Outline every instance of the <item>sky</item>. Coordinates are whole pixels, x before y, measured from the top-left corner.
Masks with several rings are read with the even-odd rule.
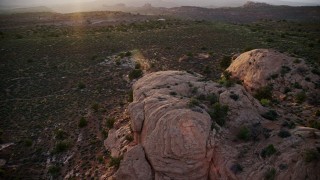
[[[139,5],[146,2],[155,2],[155,4],[161,2],[162,4],[166,3],[174,5],[174,4],[181,5],[198,5],[202,6],[215,5],[227,4],[226,3],[230,4],[234,3],[238,5],[240,2],[244,2],[247,0],[0,0],[0,6],[18,6],[22,7],[41,6],[46,6],[58,4],[77,4],[85,2],[90,2],[94,3],[94,1],[97,1],[102,2],[109,5],[120,3],[124,3],[130,5],[139,4]],[[252,1],[263,2],[279,5],[279,4],[298,5],[307,4],[320,5],[320,0],[254,0]]]

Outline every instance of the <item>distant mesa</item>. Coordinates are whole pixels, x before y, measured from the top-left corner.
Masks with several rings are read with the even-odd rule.
[[[265,7],[269,7],[273,5],[271,5],[266,3],[258,2],[251,1],[247,1],[243,6],[245,8],[254,8]]]

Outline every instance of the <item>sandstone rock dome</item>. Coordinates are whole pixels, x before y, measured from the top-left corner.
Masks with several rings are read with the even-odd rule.
[[[281,66],[289,66],[291,70],[281,76],[286,83],[292,80],[299,80],[300,76],[293,73],[298,67],[307,68],[304,62],[298,65],[294,64],[288,56],[271,50],[253,50],[239,56],[228,69],[233,76],[243,80],[244,86],[236,84],[230,87],[226,87],[211,81],[206,81],[200,74],[177,71],[166,71],[151,73],[146,75],[133,84],[133,101],[128,108],[131,121],[131,128],[134,134],[134,145],[125,148],[117,144],[113,147],[112,142],[119,142],[116,137],[123,137],[124,128],[110,131],[108,138],[105,142],[107,148],[116,155],[120,152],[126,152],[118,170],[114,175],[114,179],[128,180],[153,179],[159,180],[172,179],[188,179],[192,180],[205,179],[263,179],[270,176],[277,179],[319,179],[320,162],[314,159],[319,158],[320,142],[320,130],[298,126],[288,126],[291,122],[287,117],[288,113],[280,107],[274,107],[278,118],[274,121],[266,119],[262,115],[270,111],[270,107],[264,107],[250,93],[256,87],[261,87],[268,83],[268,77],[275,73],[281,73]],[[276,87],[281,85],[279,81],[274,81]],[[311,84],[309,90],[313,90]]]

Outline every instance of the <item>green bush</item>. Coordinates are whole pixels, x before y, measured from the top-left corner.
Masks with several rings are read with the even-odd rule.
[[[141,69],[141,65],[138,61],[135,65],[135,69]]]
[[[272,99],[272,89],[274,89],[270,86],[266,86],[262,87],[256,90],[256,93],[254,95],[255,98],[259,100],[264,99]]]
[[[61,153],[65,151],[69,148],[69,142],[67,141],[60,141],[58,142],[57,142],[54,149],[54,153]]]
[[[308,122],[307,126],[312,128],[319,129],[320,131],[320,122],[316,120],[312,120],[308,121]]]
[[[136,79],[142,76],[143,75],[143,71],[139,69],[136,69],[132,70],[129,74],[129,79],[131,80]]]
[[[231,56],[225,56],[227,55],[223,56],[223,57],[220,63],[220,67],[223,69],[225,69],[229,67],[231,63]]]
[[[133,90],[130,90],[128,93],[128,102],[133,102]]]
[[[87,121],[84,117],[81,117],[78,124],[79,128],[83,128],[83,127],[87,126],[88,122]]]
[[[78,89],[82,89],[86,88],[86,86],[83,82],[79,82],[78,85]]]
[[[303,91],[300,92],[295,95],[295,99],[297,103],[303,103],[306,99],[307,97],[305,92]]]
[[[281,71],[281,76],[283,76],[292,70],[291,69],[291,68],[287,66],[282,66],[281,69],[280,73]]]
[[[237,101],[239,98],[240,97],[236,94],[230,94],[230,96],[229,97],[235,101]]]
[[[209,110],[209,114],[210,116],[217,124],[221,126],[225,125],[225,122],[227,115],[229,109],[227,105],[222,105],[219,103],[215,103],[213,106],[213,108]]]
[[[115,119],[113,118],[107,118],[106,120],[106,124],[107,128],[111,129],[112,128],[114,127]]]
[[[214,103],[218,102],[218,96],[214,93],[210,94],[207,96],[207,98],[210,104],[211,105],[216,104]]]
[[[277,115],[276,111],[273,110],[269,110],[269,111],[261,115],[263,117],[269,120],[272,120],[273,121],[277,119],[278,117],[278,113]]]
[[[290,132],[285,130],[280,130],[280,133],[279,131],[278,136],[282,138],[286,138],[291,136]]]
[[[260,102],[262,106],[266,106],[265,107],[270,105],[270,100],[266,99],[261,99]]]
[[[94,103],[91,107],[95,112],[99,112],[98,111],[100,107],[101,106],[97,103]]]
[[[270,168],[272,169],[268,169],[265,174],[265,180],[274,180],[276,175],[276,171],[275,168]]]
[[[320,157],[320,155],[318,151],[311,149],[309,149],[305,151],[304,154],[304,158],[307,163],[314,161],[318,161]]]
[[[31,139],[26,139],[24,140],[24,144],[27,148],[28,147],[32,146],[33,143]]]
[[[120,163],[123,157],[121,156],[119,157],[110,157],[110,158],[109,166],[112,167],[116,167],[114,168],[118,169],[120,165]]]
[[[171,90],[170,95],[174,96],[178,94],[177,93],[173,91],[172,92]]]
[[[51,165],[50,167],[49,165],[48,172],[51,176],[52,176],[56,177],[60,172],[60,167],[59,167],[55,165]]]
[[[67,133],[61,129],[59,129],[55,131],[55,138],[60,140],[64,140],[67,136]]]
[[[127,141],[132,142],[134,139],[132,135],[126,135],[126,137],[125,137]]]
[[[276,151],[275,147],[271,144],[269,145],[263,149],[262,148],[261,155],[263,158],[269,157],[274,154],[276,153]]]
[[[237,135],[237,138],[242,140],[246,141],[250,139],[250,132],[248,128],[246,127],[241,127],[240,130]]]
[[[298,89],[302,89],[302,86],[297,82],[296,81],[293,85],[294,88]]]
[[[189,107],[192,108],[196,106],[199,106],[200,104],[200,103],[197,99],[191,98],[188,104]]]

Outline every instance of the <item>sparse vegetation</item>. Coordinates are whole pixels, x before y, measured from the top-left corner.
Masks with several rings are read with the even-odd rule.
[[[55,165],[51,165],[50,167],[49,165],[48,172],[51,176],[56,177],[60,172],[61,167],[60,169],[60,167]]]
[[[267,170],[265,174],[265,180],[274,180],[276,176],[276,172],[275,168],[271,168]]]
[[[272,99],[272,89],[274,89],[270,86],[266,86],[262,87],[256,90],[256,92],[254,96],[255,98],[259,100],[266,99]]]
[[[136,79],[142,76],[143,74],[142,70],[138,69],[136,69],[132,70],[129,74],[129,79],[131,80]]]
[[[112,129],[114,127],[115,119],[113,118],[106,118],[106,127],[110,129]]]
[[[225,69],[229,67],[231,63],[231,57],[229,56],[224,55],[220,63],[220,67],[223,69]]]
[[[61,153],[65,151],[70,147],[70,143],[69,142],[64,140],[65,141],[60,141],[56,143],[53,151],[55,153]]]
[[[300,92],[295,95],[295,99],[297,103],[303,103],[306,99],[307,97],[305,92],[303,91]]]
[[[286,138],[291,136],[290,132],[285,130],[280,130],[280,133],[279,131],[278,136],[282,138]]]
[[[320,158],[320,154],[317,150],[311,149],[309,149],[304,152],[304,156],[305,162],[309,163],[314,161],[318,161]]]
[[[232,99],[235,101],[237,101],[239,98],[240,97],[236,94],[231,94],[230,97]]]
[[[246,141],[250,139],[250,130],[246,127],[241,127],[239,133],[238,131],[237,137],[238,139]]]
[[[125,137],[127,141],[132,142],[134,139],[132,135],[126,135],[126,137]]]
[[[271,143],[270,145],[269,145],[263,149],[262,148],[261,155],[263,158],[269,157],[277,152],[275,148]]]
[[[273,110],[269,110],[269,111],[261,115],[263,117],[269,120],[273,121],[277,119],[278,117],[278,116],[277,112]]]
[[[208,113],[209,113],[210,116],[218,125],[223,126],[225,125],[225,123],[227,115],[229,108],[227,105],[222,105],[219,103],[215,103],[212,108],[213,109],[210,109]]]
[[[260,101],[261,105],[266,107],[270,105],[270,100],[266,99],[261,99]]]
[[[83,128],[83,127],[87,126],[88,123],[85,117],[81,117],[78,124],[79,128]]]
[[[191,98],[188,104],[189,107],[192,108],[196,106],[199,106],[200,104],[200,103],[197,99],[193,98]]]
[[[59,129],[55,131],[55,138],[59,140],[63,140],[66,139],[68,134],[64,131],[61,129]]]
[[[79,82],[78,85],[78,89],[82,89],[86,88],[86,86],[83,82]]]
[[[26,139],[24,140],[24,144],[27,148],[28,147],[32,146],[32,142],[33,143],[31,139]]]
[[[116,167],[114,168],[118,169],[120,165],[120,163],[123,158],[122,156],[118,157],[110,157],[110,158],[109,166],[112,167]]]

